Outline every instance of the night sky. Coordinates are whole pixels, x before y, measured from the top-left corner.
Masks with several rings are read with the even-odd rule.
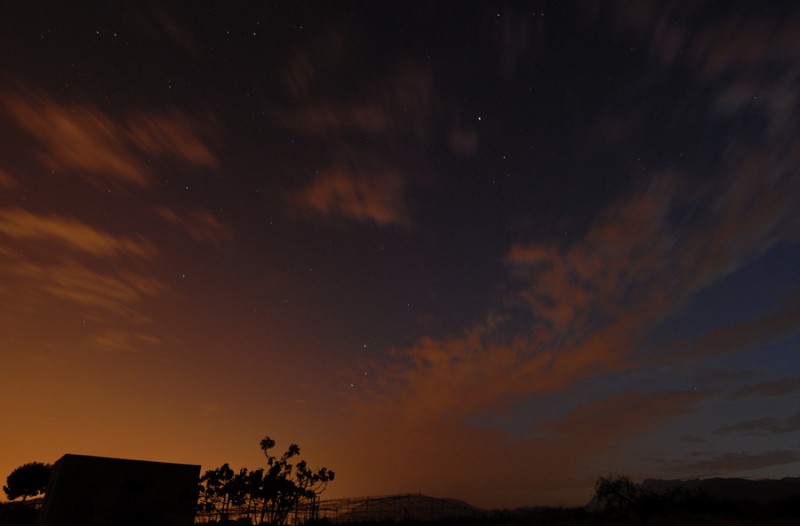
[[[597,476],[617,472],[640,478],[797,476],[800,472],[800,28],[800,8],[794,2],[191,2],[5,2],[0,3],[0,253],[0,479],[27,461],[53,462],[66,452],[252,469],[265,465],[257,443],[267,434],[281,450],[296,441],[311,465],[338,473],[324,497],[420,492],[488,507],[586,503]]]

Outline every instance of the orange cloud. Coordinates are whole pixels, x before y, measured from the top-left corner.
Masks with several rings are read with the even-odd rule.
[[[266,107],[266,113],[277,124],[293,132],[308,135],[328,134],[343,139],[345,133],[352,132],[381,136],[383,140],[396,141],[407,137],[421,144],[428,138],[433,100],[433,83],[431,71],[420,63],[398,68],[390,77],[373,83],[365,82],[363,89],[355,93],[351,101],[323,102],[309,96],[298,105],[298,109],[285,109],[273,106]]]
[[[501,410],[509,405],[538,393],[558,391],[579,380],[631,366],[625,357],[632,351],[628,335],[634,329],[634,319],[607,327],[572,343],[561,345],[545,331],[517,337],[510,343],[495,342],[493,331],[487,326],[478,326],[467,330],[463,336],[440,339],[424,338],[409,349],[395,352],[397,362],[386,368],[380,368],[371,375],[380,379],[366,386],[365,403],[368,411],[377,406],[405,419],[455,417],[460,418],[487,410]]]
[[[121,118],[111,116],[92,104],[63,104],[40,92],[30,92],[24,95],[7,92],[0,96],[0,101],[13,121],[40,143],[39,159],[50,169],[71,172],[95,184],[112,183],[117,185],[148,186],[152,181],[147,159],[153,157],[167,157],[198,166],[212,168],[217,166],[217,161],[205,138],[208,132],[180,112],[159,113],[133,112]]]
[[[289,76],[291,88],[297,91],[300,99],[294,107],[288,109],[269,105],[265,113],[277,125],[292,133],[301,134],[320,141],[323,149],[329,149],[331,158],[337,159],[317,177],[293,195],[293,203],[325,217],[341,216],[382,225],[408,226],[409,220],[405,199],[406,188],[416,171],[409,170],[411,155],[405,152],[417,149],[429,141],[433,103],[433,83],[430,68],[421,64],[398,67],[386,77],[366,81],[351,95],[339,100],[320,100],[310,88],[310,83],[321,82],[318,65],[312,64],[307,54],[299,53]]]
[[[16,240],[54,243],[68,249],[97,256],[133,256],[150,260],[158,254],[157,249],[145,239],[133,239],[125,237],[116,237],[95,229],[90,226],[73,219],[39,215],[34,214],[19,208],[0,209],[0,233]]]
[[[153,346],[159,345],[162,341],[158,337],[148,334],[136,331],[132,331],[121,329],[108,329],[92,336],[89,341],[90,345],[97,348],[109,351],[118,352],[132,351],[142,345]]]
[[[87,314],[99,319],[111,314],[135,322],[146,321],[147,317],[138,312],[137,305],[145,298],[157,295],[164,291],[164,286],[150,274],[146,266],[158,257],[159,252],[152,243],[141,237],[118,236],[98,229],[72,218],[38,215],[19,208],[0,209],[0,274],[8,285],[0,291],[8,297],[43,303],[54,298],[82,307]]]
[[[496,429],[469,424],[455,414],[433,417],[433,411],[425,408],[425,399],[415,399],[420,409],[403,411],[391,405],[375,405],[351,415],[337,427],[330,454],[343,460],[349,466],[348,494],[392,493],[411,487],[426,493],[442,495],[457,494],[476,505],[517,506],[529,503],[532,494],[540,504],[583,504],[589,500],[596,476],[609,468],[608,449],[616,445],[632,443],[643,433],[656,431],[670,420],[689,414],[709,393],[671,391],[647,394],[627,392],[580,406],[560,419],[545,422],[533,431],[535,438],[515,439]],[[370,474],[392,472],[392,477],[370,478]],[[352,392],[352,397],[361,398],[364,393]],[[464,390],[455,390],[454,396],[465,394]],[[453,385],[445,385],[442,390],[452,389]]]
[[[23,297],[34,298],[41,296],[41,292],[53,297],[105,314],[109,313],[125,317],[129,321],[146,321],[147,317],[138,313],[135,306],[146,297],[161,293],[165,289],[158,280],[147,275],[131,271],[114,274],[102,272],[76,262],[66,262],[55,264],[43,264],[26,261],[0,262],[0,272],[22,282],[15,283],[9,292],[13,293],[14,289],[25,288],[29,290]]]
[[[18,181],[11,176],[5,171],[0,169],[0,189],[11,190],[19,186]]]
[[[197,210],[190,212],[184,216],[180,216],[173,210],[167,207],[157,207],[156,214],[164,220],[186,231],[190,237],[199,242],[209,242],[217,245],[224,241],[230,241],[233,237],[233,232],[231,228],[221,222],[212,213],[202,210]]]
[[[505,408],[523,401],[535,404],[537,393],[565,391],[592,377],[654,363],[651,350],[643,347],[646,334],[687,302],[698,291],[732,273],[779,243],[794,239],[800,228],[800,181],[795,175],[800,167],[800,157],[792,133],[763,147],[742,148],[727,158],[718,172],[697,183],[674,172],[664,172],[606,207],[582,237],[566,245],[531,242],[512,245],[504,259],[515,275],[503,304],[492,309],[487,317],[502,321],[473,325],[460,335],[441,338],[422,338],[408,349],[396,350],[393,361],[371,368],[368,381],[359,386],[359,398],[348,403],[360,420],[390,425],[396,421],[425,433],[453,435],[463,432],[466,442],[489,432],[466,425],[470,418],[485,412],[501,413]],[[496,469],[501,473],[514,473],[518,465],[547,465],[545,453],[572,459],[555,478],[566,484],[569,478],[585,472],[585,462],[611,448],[617,436],[633,439],[668,418],[679,418],[710,393],[624,394],[587,406],[547,425],[543,430],[561,435],[559,440],[503,445],[519,457],[509,456],[508,465]],[[766,323],[755,322],[751,330],[769,332],[793,330],[795,318],[793,303]],[[527,307],[529,316],[515,322],[503,309],[507,305]],[[440,451],[433,438],[415,437],[411,440],[420,447]],[[459,462],[455,454],[441,452],[449,467]],[[531,479],[532,487],[552,478],[551,474]],[[687,208],[699,212],[689,218],[682,215]],[[573,483],[591,485],[587,479]]]
[[[274,108],[271,113],[273,118],[288,130],[305,134],[315,134],[327,132],[335,132],[356,131],[366,133],[382,132],[386,130],[388,122],[384,113],[378,106],[364,106],[340,107],[328,104],[319,104],[292,111],[280,111]]]
[[[477,133],[475,130],[455,124],[451,128],[448,137],[449,143],[452,151],[461,155],[469,156],[475,154],[478,150],[478,144],[479,142]]]
[[[351,174],[341,169],[326,172],[295,195],[294,201],[297,205],[313,211],[325,217],[341,216],[361,221],[371,221],[381,226],[393,225],[398,226],[406,225],[408,221],[408,213],[405,203],[405,183],[401,177],[393,173],[366,175]]]
[[[347,28],[339,26],[332,25],[325,30],[317,32],[307,41],[305,46],[293,50],[280,76],[286,89],[293,99],[300,100],[306,99],[312,95],[317,88],[324,87],[325,78],[328,73],[340,71],[347,61],[354,44],[349,40]]]
[[[756,172],[756,164],[742,164],[732,170],[725,186],[702,189],[710,201],[703,221],[695,221],[689,227],[672,219],[673,209],[695,198],[681,191],[679,176],[668,173],[654,179],[647,188],[632,192],[604,210],[583,238],[566,247],[534,243],[513,245],[505,259],[518,277],[510,299],[528,307],[534,319],[508,337],[502,325],[482,324],[466,329],[463,335],[437,339],[423,338],[409,349],[396,351],[394,363],[377,367],[374,376],[381,379],[366,386],[363,404],[368,408],[389,408],[408,418],[463,418],[476,412],[500,409],[538,393],[564,389],[582,380],[613,371],[636,367],[652,358],[647,354],[633,356],[649,331],[678,309],[693,293],[733,271],[795,232],[798,218],[788,210],[800,208],[794,188],[799,184],[785,164],[773,159]],[[773,323],[763,328],[773,332],[778,326]]]

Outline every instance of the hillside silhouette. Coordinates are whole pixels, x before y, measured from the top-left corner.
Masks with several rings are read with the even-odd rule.
[[[718,478],[682,480],[646,479],[640,485],[645,489],[660,494],[666,494],[682,488],[690,492],[702,494],[722,502],[730,502],[768,504],[793,499],[800,499],[800,477],[789,477],[781,479],[752,480],[739,478]]]

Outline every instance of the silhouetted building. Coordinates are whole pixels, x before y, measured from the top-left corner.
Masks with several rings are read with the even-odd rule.
[[[66,454],[54,464],[45,499],[36,524],[42,525],[141,526],[189,526],[193,524],[197,500],[200,466]]]

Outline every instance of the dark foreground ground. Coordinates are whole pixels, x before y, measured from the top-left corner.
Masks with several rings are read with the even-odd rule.
[[[615,513],[590,513],[584,508],[530,508],[489,512],[482,518],[454,518],[430,522],[418,521],[392,521],[352,523],[352,526],[601,526],[624,525],[673,526],[747,526],[756,525],[779,526],[800,526],[800,500],[777,508],[736,506],[689,512],[682,510],[666,510],[644,517],[631,512]],[[38,509],[30,503],[0,503],[0,526],[19,526],[35,524]],[[337,524],[322,520],[307,526],[337,526]],[[242,524],[231,521],[227,526],[238,526]],[[206,524],[219,524],[212,522]]]

